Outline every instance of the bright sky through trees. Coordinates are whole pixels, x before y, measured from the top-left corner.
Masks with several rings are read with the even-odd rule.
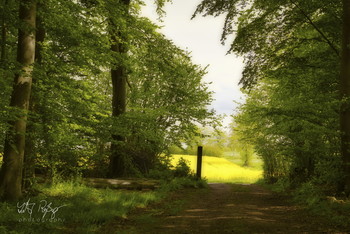
[[[215,18],[211,17],[197,17],[191,21],[191,17],[197,6],[201,1],[199,0],[190,1],[186,0],[176,0],[171,4],[167,4],[165,8],[166,14],[162,22],[157,21],[157,15],[155,11],[155,6],[149,5],[143,8],[143,14],[162,26],[161,32],[168,38],[174,41],[177,46],[192,52],[193,61],[204,66],[209,65],[208,73],[205,77],[205,81],[213,83],[210,86],[211,90],[215,92],[214,97],[215,100],[210,108],[214,108],[218,114],[227,114],[223,124],[227,126],[230,121],[230,116],[237,105],[234,101],[239,102],[243,102],[243,96],[238,85],[241,75],[243,67],[243,62],[242,58],[238,58],[234,55],[226,55],[231,40],[229,39],[226,46],[221,45],[220,40],[224,18],[220,17]]]

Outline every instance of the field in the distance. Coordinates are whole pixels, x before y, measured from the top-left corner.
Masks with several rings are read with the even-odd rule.
[[[203,156],[202,169],[202,177],[207,179],[209,183],[210,182],[236,183],[254,183],[258,181],[258,180],[262,178],[262,170],[255,168],[250,168],[242,167],[224,158],[215,157]],[[172,164],[175,165],[181,157],[188,161],[192,170],[196,172],[197,156],[191,155],[173,155],[173,159]]]

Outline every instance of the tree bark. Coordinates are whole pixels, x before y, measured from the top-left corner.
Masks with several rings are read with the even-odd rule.
[[[36,130],[33,124],[35,120],[29,116],[29,120],[27,124],[27,130],[24,156],[23,179],[22,188],[26,190],[31,188],[33,184],[33,180],[35,177],[35,155],[36,151],[35,147],[36,135],[35,136]],[[36,34],[35,59],[36,67],[41,67],[42,63],[42,43],[44,42],[46,34],[45,28],[44,28],[41,17],[37,16],[36,19],[36,25],[37,29]],[[35,84],[36,84],[38,78],[37,76],[39,73],[34,72],[32,80],[32,84],[33,88],[30,97],[29,112],[33,113],[37,113],[37,108],[38,102],[36,94]],[[37,3],[37,12],[44,9],[43,3]]]
[[[7,35],[7,31],[6,18],[5,13],[7,9],[6,9],[8,4],[8,0],[4,0],[3,5],[2,19],[1,28],[1,53],[0,62],[3,63],[5,62],[6,58],[6,51]]]
[[[117,117],[125,113],[126,109],[126,98],[127,78],[126,69],[125,65],[119,62],[116,66],[111,69],[111,75],[113,91],[112,96],[112,117]],[[123,136],[114,134],[112,136],[111,153],[109,169],[108,177],[119,177],[125,175],[126,170],[125,165],[126,165],[124,152],[122,146],[125,139]],[[126,44],[125,33],[114,24],[112,19],[110,19],[111,25],[110,23],[111,43],[111,49],[114,53],[122,55],[121,57],[125,57],[128,50]],[[129,10],[130,0],[122,0],[123,7],[127,15]]]
[[[19,29],[18,35],[17,56],[17,60],[20,65],[20,72],[15,75],[13,88],[10,105],[16,113],[13,118],[14,120],[9,123],[10,127],[6,136],[3,161],[0,178],[0,193],[5,200],[16,200],[20,198],[22,194],[22,176],[23,162],[25,143],[25,136],[27,124],[27,114],[29,106],[30,97],[32,82],[32,75],[35,52],[35,37],[36,15],[36,0],[21,0],[19,8],[19,21],[22,23]]]
[[[341,66],[340,87],[340,92],[342,96],[344,103],[342,104],[340,116],[340,123],[342,135],[341,136],[341,150],[344,170],[345,176],[343,183],[343,190],[348,193],[350,192],[350,110],[349,106],[350,96],[350,0],[343,0],[343,25],[342,48]]]

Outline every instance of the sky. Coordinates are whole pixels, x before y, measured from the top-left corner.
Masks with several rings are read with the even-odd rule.
[[[168,3],[165,7],[166,14],[162,22],[157,21],[158,16],[155,11],[155,5],[149,4],[142,9],[142,14],[150,19],[162,27],[160,31],[162,33],[176,45],[181,48],[191,52],[193,62],[204,67],[208,65],[208,73],[204,78],[204,82],[211,82],[209,89],[215,92],[213,96],[214,100],[209,109],[215,109],[218,114],[225,114],[223,125],[227,127],[231,120],[230,115],[232,115],[237,106],[237,102],[242,103],[244,99],[242,94],[238,85],[243,69],[243,59],[231,54],[226,55],[229,48],[229,45],[232,39],[227,41],[227,45],[223,46],[220,41],[222,30],[224,23],[224,17],[213,17],[209,16],[205,17],[198,16],[191,21],[191,17],[201,0],[174,0],[172,4]]]

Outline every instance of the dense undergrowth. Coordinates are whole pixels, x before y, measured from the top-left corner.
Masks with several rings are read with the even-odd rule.
[[[297,189],[292,192],[294,200],[297,203],[307,207],[307,208],[312,214],[324,217],[328,219],[332,225],[350,229],[350,200],[345,196],[328,196],[321,188],[316,186],[311,183],[305,183]]]

